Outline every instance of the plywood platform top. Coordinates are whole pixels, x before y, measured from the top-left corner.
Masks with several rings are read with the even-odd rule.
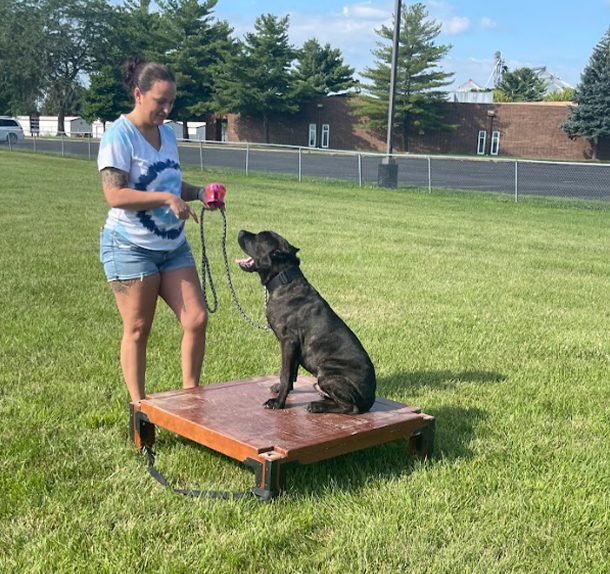
[[[378,397],[371,411],[362,415],[310,414],[305,407],[312,401],[321,400],[313,385],[317,379],[307,375],[299,376],[283,410],[270,410],[263,407],[264,402],[274,395],[268,388],[280,379],[275,375],[201,386],[193,389],[184,389],[148,395],[138,408],[149,417],[151,422],[233,457],[242,459],[271,452],[288,459],[297,459],[303,463],[333,456],[341,451],[357,450],[356,443],[364,447],[388,441],[408,434],[421,423],[432,418],[421,413],[419,408]]]

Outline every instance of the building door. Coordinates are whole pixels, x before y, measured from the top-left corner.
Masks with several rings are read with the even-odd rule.
[[[317,143],[317,125],[315,124],[309,124],[309,128],[308,147],[316,147]]]
[[[483,155],[485,154],[486,134],[487,136],[486,131],[482,130],[478,132],[477,153],[477,155]]]

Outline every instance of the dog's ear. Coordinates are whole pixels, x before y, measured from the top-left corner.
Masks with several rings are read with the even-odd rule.
[[[291,263],[297,266],[300,262],[296,254],[300,250],[294,246],[290,246],[289,251],[284,251],[277,249],[273,251],[270,255],[272,261],[278,263]]]

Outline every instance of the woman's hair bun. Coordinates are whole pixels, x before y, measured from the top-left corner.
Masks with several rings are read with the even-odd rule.
[[[138,69],[145,65],[147,63],[145,59],[139,55],[135,55],[128,58],[123,64],[121,70],[123,82],[131,91],[138,85]]]
[[[175,83],[175,77],[172,71],[163,64],[156,62],[149,62],[140,56],[136,55],[129,58],[123,63],[121,71],[123,81],[131,92],[138,87],[142,93],[148,92],[156,81],[166,81]]]

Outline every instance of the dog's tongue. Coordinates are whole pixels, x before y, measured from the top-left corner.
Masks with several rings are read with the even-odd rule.
[[[254,262],[252,257],[246,257],[248,258],[240,259],[236,259],[235,262],[242,267],[250,267],[253,263]]]

